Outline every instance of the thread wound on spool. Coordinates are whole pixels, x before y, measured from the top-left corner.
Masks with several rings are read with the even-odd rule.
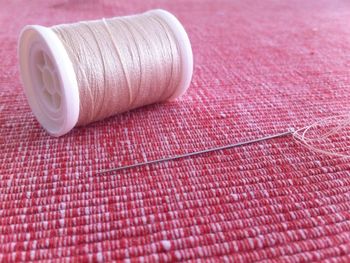
[[[83,22],[72,24],[55,26],[51,28],[39,26],[26,26],[21,33],[19,44],[19,51],[21,75],[28,101],[34,114],[43,127],[52,135],[59,136],[69,132],[75,125],[82,125],[137,107],[152,103],[176,98],[184,93],[188,87],[192,76],[193,61],[191,47],[187,34],[178,20],[171,14],[163,10],[153,10],[140,15]]]

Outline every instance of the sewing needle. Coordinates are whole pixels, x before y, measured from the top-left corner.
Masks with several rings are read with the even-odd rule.
[[[186,158],[212,152],[224,150],[242,146],[256,143],[276,138],[292,135],[295,131],[294,129],[289,129],[288,131],[281,133],[260,138],[238,143],[221,146],[194,152],[187,153],[179,155],[147,161],[130,165],[123,166],[104,170],[102,170],[98,172],[99,174],[103,173],[114,172],[138,167],[158,163]]]

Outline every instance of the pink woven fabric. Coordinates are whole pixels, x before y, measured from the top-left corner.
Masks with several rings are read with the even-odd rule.
[[[290,127],[301,127],[319,118],[348,112],[350,97],[350,7],[347,1],[304,0],[288,1],[231,1],[193,0],[165,1],[161,0],[95,1],[2,1],[0,7],[0,261],[38,260],[109,261],[115,260],[156,261],[190,260],[198,258],[205,260],[224,259],[245,262],[274,259],[289,262],[325,260],[350,261],[350,165],[348,161],[310,152],[289,138],[284,138],[178,161],[109,174],[97,174],[98,170],[246,140],[284,131]],[[50,25],[143,12],[153,8],[164,8],[175,14],[185,26],[192,42],[195,61],[194,76],[189,92],[178,101],[149,106],[80,128],[61,138],[50,137],[42,130],[29,109],[20,83],[16,53],[17,39],[21,28],[28,24]],[[338,137],[341,147],[348,145],[349,134]]]

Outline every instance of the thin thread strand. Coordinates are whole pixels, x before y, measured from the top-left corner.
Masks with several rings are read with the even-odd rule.
[[[325,118],[316,121],[310,125],[301,128],[296,130],[293,134],[295,141],[307,148],[311,151],[318,153],[336,157],[345,158],[350,158],[350,154],[340,152],[336,146],[332,148],[324,149],[321,146],[327,142],[331,141],[331,139],[340,135],[341,130],[350,127],[350,117],[347,113],[343,115],[338,115]],[[309,134],[313,131],[316,135],[312,136]],[[349,147],[346,148],[349,150]]]

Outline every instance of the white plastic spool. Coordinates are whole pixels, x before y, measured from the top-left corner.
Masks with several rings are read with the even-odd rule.
[[[53,136],[60,136],[66,134],[76,126],[79,116],[79,107],[80,103],[79,90],[77,79],[73,66],[64,46],[58,37],[51,28],[35,25],[25,26],[20,35],[19,46],[18,50],[22,82],[24,86],[24,90],[30,106],[39,123]],[[178,40],[181,58],[182,70],[182,77],[178,89],[170,99],[174,99],[185,93],[191,81],[193,69],[193,57],[190,42],[185,30],[177,18],[170,13],[164,10],[152,10],[143,14],[151,12],[161,17],[171,28]]]

